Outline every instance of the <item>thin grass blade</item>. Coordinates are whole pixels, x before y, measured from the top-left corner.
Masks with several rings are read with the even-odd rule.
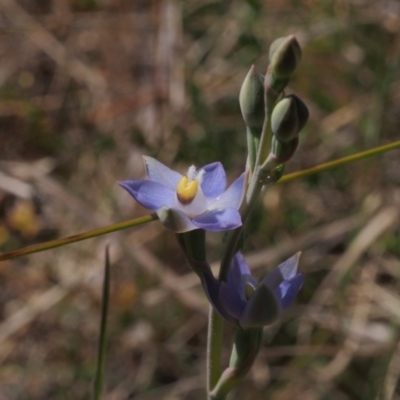
[[[98,345],[98,354],[96,370],[96,374],[94,384],[94,393],[93,400],[100,400],[102,395],[104,381],[105,367],[106,354],[107,346],[107,319],[109,307],[110,278],[110,272],[109,249],[108,245],[105,250],[105,262],[104,277],[102,293],[101,315],[100,324],[100,335]]]

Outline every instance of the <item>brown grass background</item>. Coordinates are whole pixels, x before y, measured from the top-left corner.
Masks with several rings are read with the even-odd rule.
[[[230,182],[243,171],[246,157],[245,129],[238,103],[240,85],[252,63],[263,73],[268,65],[268,47],[275,38],[294,33],[303,47],[303,61],[286,91],[300,96],[310,108],[310,121],[302,133],[299,149],[287,166],[289,173],[399,139],[400,113],[400,2],[392,0],[282,0],[0,0],[0,243],[2,252],[146,214],[115,182],[119,180],[143,177],[142,154],[153,156],[182,173],[192,164],[199,166],[218,160],[225,165]],[[307,272],[305,284],[295,304],[274,324],[266,328],[262,350],[249,376],[232,395],[234,399],[399,399],[400,351],[399,241],[400,167],[398,150],[383,155],[286,184],[277,184],[267,192],[253,218],[244,250],[252,270],[260,277],[284,258],[302,249],[301,270]],[[0,264],[0,400],[90,399],[95,363],[105,245],[110,244],[112,260],[112,286],[109,326],[109,343],[104,400],[205,399],[205,350],[208,305],[196,279],[183,259],[173,235],[154,223]],[[222,234],[208,235],[209,260],[216,263],[220,257]],[[229,357],[232,329],[227,328],[223,360]]]

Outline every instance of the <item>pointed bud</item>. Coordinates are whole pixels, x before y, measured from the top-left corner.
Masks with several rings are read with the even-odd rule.
[[[244,121],[248,127],[253,129],[262,127],[264,122],[264,77],[255,70],[254,66],[252,66],[249,71],[241,87],[239,98],[240,105]]]
[[[298,137],[295,138],[289,142],[283,142],[278,139],[273,135],[271,143],[271,153],[276,159],[276,163],[283,163],[288,161],[292,157],[296,150],[298,145],[299,140]]]
[[[271,44],[269,53],[270,63],[270,70],[274,76],[278,79],[288,79],[294,72],[297,68],[300,62],[301,58],[301,49],[299,44],[297,40],[294,35],[288,36],[277,39]]]
[[[296,95],[291,95],[284,98],[274,107],[271,118],[271,127],[276,138],[285,143],[291,141],[297,136],[308,120],[309,114],[307,107]]]

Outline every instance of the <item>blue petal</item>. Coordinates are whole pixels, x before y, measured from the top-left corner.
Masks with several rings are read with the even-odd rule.
[[[297,270],[300,256],[302,252],[299,252],[294,255],[279,265],[278,267],[282,274],[282,275],[285,280],[293,278],[297,274]]]
[[[130,180],[126,181],[118,182],[120,186],[127,190],[129,194],[133,196],[140,204],[147,208],[151,210],[156,210],[164,206],[170,208],[175,205],[175,191],[172,190],[161,184],[152,181],[146,180]]]
[[[197,227],[210,231],[216,232],[234,229],[242,224],[240,215],[238,211],[233,209],[218,209],[216,210],[207,211],[200,215],[193,218],[192,221]]]
[[[241,298],[245,298],[245,289],[244,284],[246,280],[242,278],[246,275],[248,276],[252,274],[251,273],[247,264],[242,254],[240,252],[235,255],[232,264],[229,270],[228,279],[227,281],[230,286],[234,288]]]
[[[209,164],[201,168],[206,172],[203,177],[203,180],[201,184],[201,188],[204,194],[208,199],[213,200],[219,196],[223,193],[226,187],[226,175],[223,167],[220,162],[214,162],[216,163]]]
[[[221,284],[222,283],[216,280],[210,271],[204,270],[200,272],[200,276],[204,290],[210,302],[213,306],[216,311],[227,321],[236,326],[239,327],[237,319],[232,316],[225,308],[223,304],[221,303],[219,293]]]
[[[210,210],[220,208],[229,208],[238,209],[240,205],[242,198],[244,187],[244,173],[238,177],[222,195],[215,201],[210,204],[209,208]]]
[[[301,253],[299,252],[282,263],[276,268],[269,273],[263,280],[263,283],[272,289],[277,288],[284,280],[288,280],[296,276],[299,259]]]
[[[145,166],[148,179],[153,181],[164,185],[173,190],[176,190],[176,187],[182,177],[182,175],[177,172],[172,170],[160,162],[155,159],[151,157],[145,156],[144,159]]]
[[[240,318],[239,321],[240,326],[244,329],[255,327],[262,327],[275,321],[279,317],[281,310],[281,303],[273,291],[262,283],[248,300]]]
[[[305,274],[301,273],[288,280],[283,281],[274,291],[277,296],[281,299],[282,308],[285,309],[291,304],[297,295],[302,286],[304,279],[304,275]]]
[[[163,207],[157,210],[157,214],[160,220],[166,228],[174,232],[181,233],[190,231],[199,228],[193,224],[189,217],[188,218],[186,214],[179,210],[165,207]]]
[[[225,282],[221,282],[220,286],[219,297],[220,301],[222,305],[228,313],[237,319],[239,319],[242,312],[246,304],[246,301],[242,299],[237,291],[231,286]]]

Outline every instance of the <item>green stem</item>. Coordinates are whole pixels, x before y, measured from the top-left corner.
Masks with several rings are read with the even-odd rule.
[[[133,219],[119,223],[96,229],[95,229],[78,234],[30,246],[25,247],[14,251],[4,253],[0,255],[0,261],[3,261],[51,249],[69,244],[99,236],[132,227],[141,225],[158,219],[157,214],[150,214],[142,217]]]
[[[261,134],[257,151],[256,161],[252,169],[256,168],[264,162],[269,153],[271,139],[270,118],[270,114],[266,106],[265,113],[265,118],[261,133]]]
[[[274,183],[264,184],[263,176],[266,174],[258,167],[256,167],[248,190],[248,195],[245,196],[239,209],[242,220],[242,225],[234,230],[230,231],[227,236],[226,245],[222,256],[219,274],[219,280],[226,281],[231,262],[235,254],[238,250],[241,235],[247,218],[257,202],[260,196],[262,189]]]
[[[257,150],[259,147],[260,137],[260,133],[261,129],[260,127],[260,131],[258,129],[252,128],[247,127],[246,130],[247,137],[248,157],[249,162],[251,171],[253,171],[256,162]]]
[[[214,388],[216,386],[221,375],[221,354],[222,342],[223,320],[221,316],[210,305],[209,318],[208,330],[207,351],[207,393],[210,393]]]
[[[384,145],[348,156],[344,157],[340,159],[321,164],[317,166],[307,169],[285,175],[276,183],[285,183],[317,173],[321,172],[341,166],[357,161],[373,156],[379,155],[389,151],[394,150],[400,148],[400,140],[389,144]]]
[[[272,137],[271,122],[271,115],[274,107],[280,95],[283,88],[279,87],[275,87],[277,83],[273,78],[271,74],[267,73],[265,79],[267,80],[266,85],[264,97],[265,103],[265,117],[263,125],[256,159],[255,168],[263,164],[270,152],[271,142]]]

